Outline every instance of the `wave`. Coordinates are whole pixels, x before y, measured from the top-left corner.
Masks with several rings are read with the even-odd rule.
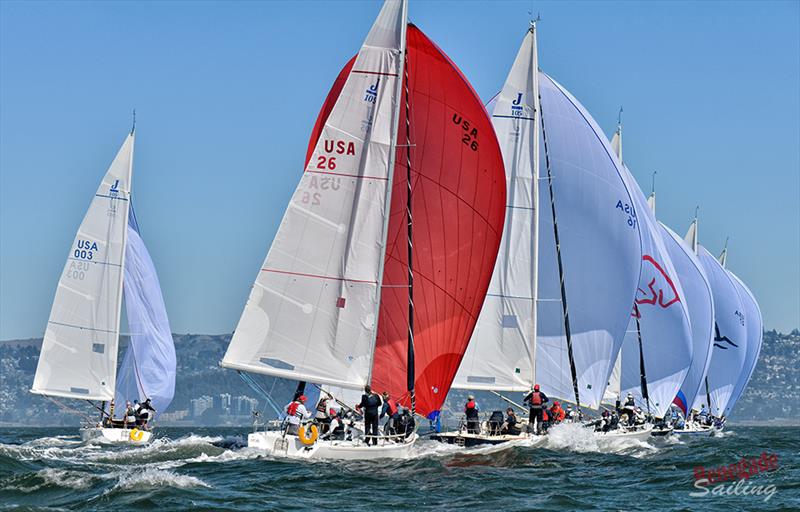
[[[148,489],[170,487],[183,489],[204,487],[209,488],[210,486],[200,479],[189,475],[180,474],[167,470],[152,468],[147,468],[142,471],[131,471],[120,474],[118,483],[110,491],[119,490]]]

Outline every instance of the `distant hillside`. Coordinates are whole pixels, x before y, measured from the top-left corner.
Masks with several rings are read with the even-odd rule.
[[[223,369],[218,365],[230,340],[230,335],[175,334],[178,369],[175,398],[163,423],[182,424],[250,424],[251,399],[258,410],[267,408],[261,396],[242,381],[235,371]],[[789,334],[780,334],[773,330],[765,332],[761,354],[751,382],[733,414],[732,420],[746,420],[797,419],[800,415],[800,372],[797,355],[800,351],[800,332],[796,330]],[[75,414],[65,410],[46,398],[29,393],[38,358],[41,339],[0,341],[0,424],[51,425],[75,425],[78,420]],[[295,383],[281,379],[258,378],[259,383],[269,391],[281,405],[291,396]],[[63,401],[66,406],[82,413],[91,411],[86,405],[76,401]],[[484,410],[502,407],[502,402],[487,397],[483,400]],[[449,406],[458,411],[464,393],[453,393]],[[122,338],[123,347],[128,341]]]

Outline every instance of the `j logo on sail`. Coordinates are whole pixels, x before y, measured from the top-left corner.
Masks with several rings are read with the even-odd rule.
[[[521,105],[522,94],[523,93],[519,92],[517,97],[512,103],[511,111],[513,116],[517,117],[521,117],[523,114],[523,108]]]
[[[738,345],[733,342],[726,336],[721,336],[718,324],[715,321],[714,329],[715,327],[714,346],[718,348],[727,350],[729,347],[716,342],[724,342],[738,349]]]
[[[377,89],[379,84],[380,78],[375,84],[369,87],[365,92],[364,101],[371,103],[375,103],[377,96]]]
[[[118,178],[110,188],[109,191],[109,195],[112,197],[117,197],[119,192],[118,186],[119,182]]]

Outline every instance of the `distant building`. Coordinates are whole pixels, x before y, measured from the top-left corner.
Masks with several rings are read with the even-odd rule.
[[[250,416],[253,411],[257,410],[258,406],[258,400],[247,396],[240,395],[233,398],[232,403],[232,414],[240,416]]]
[[[214,405],[214,399],[210,396],[205,395],[198,398],[192,399],[190,401],[190,406],[191,416],[194,418],[199,418],[206,410],[211,409]]]
[[[158,418],[160,422],[173,422],[178,421],[185,420],[189,418],[190,410],[181,410],[160,414]]]
[[[213,398],[213,404],[214,410],[218,412],[221,415],[231,415],[231,395],[227,393],[223,393]]]

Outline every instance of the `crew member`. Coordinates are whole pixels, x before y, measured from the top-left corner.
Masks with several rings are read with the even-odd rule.
[[[479,411],[474,395],[468,395],[466,405],[465,403],[464,411],[466,418],[467,432],[471,434],[480,434],[480,428]]]
[[[529,423],[535,430],[537,434],[541,433],[542,426],[544,420],[543,415],[545,405],[549,400],[545,394],[541,392],[539,384],[535,384],[532,391],[524,398],[523,405],[527,405],[530,408]]]
[[[283,408],[286,415],[287,428],[286,433],[292,435],[297,435],[301,421],[310,418],[311,414],[306,408],[305,404],[308,398],[304,395],[300,395],[297,399],[292,401]]]
[[[140,405],[137,417],[137,424],[143,427],[143,428],[147,428],[147,423],[154,418],[156,411],[154,407],[152,406],[151,399],[147,398],[144,403]]]
[[[628,425],[633,425],[635,420],[635,411],[636,407],[634,397],[630,392],[626,395],[626,400],[622,407],[622,411],[621,414],[628,414]]]
[[[345,427],[344,420],[339,415],[338,410],[331,408],[328,412],[327,416],[329,420],[328,429],[327,433],[321,436],[324,439],[337,440],[341,440],[345,438]]]
[[[568,421],[572,422],[577,420],[577,415],[575,411],[573,409],[571,404],[567,404],[567,407],[565,412],[565,416]]]
[[[521,435],[521,430],[519,427],[518,420],[513,409],[509,407],[506,411],[507,416],[505,421],[501,430],[501,434],[512,435]]]
[[[384,433],[387,435],[393,435],[397,434],[396,430],[397,426],[397,420],[399,419],[400,415],[398,406],[395,400],[391,398],[388,392],[384,391],[382,394],[383,405],[381,410],[380,417],[388,416],[388,419],[384,426]]]
[[[316,407],[314,418],[318,425],[320,430],[320,434],[324,434],[327,432],[331,422],[331,418],[328,412],[328,400],[321,395]]]
[[[356,406],[356,410],[364,414],[366,444],[369,445],[371,440],[373,445],[378,445],[378,433],[379,409],[382,404],[380,396],[372,392],[371,387],[366,384],[360,403]]]
[[[128,425],[136,425],[136,417],[134,408],[130,401],[126,401],[126,407],[124,412],[123,427],[128,429]]]
[[[549,411],[550,421],[553,423],[559,423],[563,421],[566,416],[565,412],[558,401],[555,401],[553,405]]]

